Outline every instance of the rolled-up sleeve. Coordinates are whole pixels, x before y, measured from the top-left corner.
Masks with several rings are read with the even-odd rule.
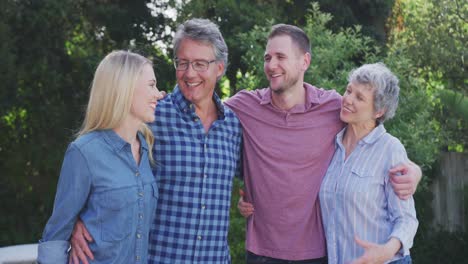
[[[91,175],[85,158],[77,147],[72,143],[67,149],[62,166],[58,184],[56,194],[52,216],[49,219],[44,230],[42,238],[39,242],[38,251],[38,263],[68,263],[68,255],[69,241],[75,223],[80,212],[85,205],[91,188]]]
[[[70,245],[68,241],[62,240],[56,240],[52,241],[48,241],[44,242],[39,240],[38,251],[38,258],[37,260],[39,264],[47,264],[64,263],[68,263],[68,250]]]
[[[388,203],[388,207],[390,220],[393,224],[393,229],[388,239],[392,237],[396,238],[401,242],[402,246],[399,253],[403,255],[409,255],[409,249],[413,246],[413,242],[418,226],[418,221],[416,217],[415,203],[413,197],[406,200],[400,199],[395,192],[390,182],[389,177],[387,177],[386,184],[387,185],[385,189]],[[391,161],[392,167],[404,163],[408,162],[407,154],[402,144],[396,144],[396,145],[391,154]]]

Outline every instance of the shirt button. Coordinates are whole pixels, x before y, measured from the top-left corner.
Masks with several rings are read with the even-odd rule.
[[[136,256],[135,258],[138,262],[140,260],[140,256]]]
[[[142,219],[143,219],[143,214],[139,214],[139,218]]]
[[[206,178],[207,178],[207,174],[204,174],[203,177]]]
[[[143,193],[141,192],[140,192],[137,194],[141,197],[143,197]]]
[[[206,208],[205,205],[202,205],[201,208],[204,209]]]
[[[141,174],[137,171],[135,174],[136,177],[137,175],[137,177]]]
[[[199,120],[199,118],[194,118],[193,120],[194,122],[198,122]]]
[[[199,235],[197,238],[199,240],[203,239],[201,238],[203,237]]]
[[[137,233],[137,235],[136,235],[139,240],[141,238],[141,234]]]

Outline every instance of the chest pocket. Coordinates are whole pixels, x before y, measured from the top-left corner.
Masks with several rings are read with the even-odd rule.
[[[132,232],[136,204],[138,197],[136,188],[132,187],[133,188],[128,188],[110,191],[102,194],[98,199],[99,209],[99,218],[101,229],[101,239],[104,241],[119,241],[127,237]]]
[[[356,169],[352,168],[350,176],[350,181],[351,187],[355,192],[364,193],[374,193],[378,191],[383,187],[383,183],[381,175],[375,175],[367,170],[361,169]]]

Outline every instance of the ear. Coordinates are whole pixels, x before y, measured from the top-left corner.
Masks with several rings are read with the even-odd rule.
[[[378,111],[375,113],[375,118],[377,119],[381,117],[385,114],[386,110],[387,109],[382,109]]]
[[[216,67],[217,73],[217,79],[218,81],[221,77],[224,71],[225,66],[224,63],[225,62],[218,62],[220,63],[216,63],[217,69]]]
[[[303,61],[302,68],[304,71],[305,72],[309,68],[311,61],[311,54],[308,52],[306,52],[303,56]]]

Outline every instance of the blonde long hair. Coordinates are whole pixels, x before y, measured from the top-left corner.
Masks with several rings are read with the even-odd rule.
[[[150,60],[138,54],[128,51],[123,50],[110,52],[99,64],[94,75],[85,117],[80,130],[77,134],[78,137],[95,130],[114,129],[120,125],[130,112],[135,86],[145,64],[153,65]],[[143,122],[139,129],[143,134],[148,145],[149,149],[148,153],[151,164],[154,164],[152,149],[154,138],[150,128]]]

